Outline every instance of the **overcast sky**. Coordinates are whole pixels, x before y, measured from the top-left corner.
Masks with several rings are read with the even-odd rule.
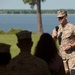
[[[41,4],[41,9],[75,9],[75,0],[47,0]],[[24,4],[22,0],[0,0],[0,9],[30,9],[30,6],[28,4]],[[36,10],[36,5],[35,8]]]

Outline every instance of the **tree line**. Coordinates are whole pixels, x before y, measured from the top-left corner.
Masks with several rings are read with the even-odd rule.
[[[36,14],[36,10],[31,10],[19,9],[1,9],[0,12],[0,14]],[[75,14],[75,9],[61,9],[51,10],[47,9],[49,10],[41,10],[41,13],[44,14],[56,14],[58,10],[68,10],[66,11],[70,14]]]

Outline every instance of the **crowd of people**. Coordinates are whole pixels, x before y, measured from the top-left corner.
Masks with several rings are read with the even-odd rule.
[[[19,49],[20,49],[20,53],[15,57],[11,59],[10,48],[12,46],[4,43],[0,43],[0,75],[70,75],[74,75],[75,67],[75,26],[67,21],[68,16],[67,11],[58,11],[57,14],[58,21],[60,22],[60,25],[54,28],[52,34],[46,33],[41,34],[40,38],[39,39],[35,48],[35,52],[33,56],[31,53],[31,49],[34,43],[33,44],[32,37],[32,32],[28,31],[29,30],[24,30],[17,33],[16,35],[18,43],[16,44]],[[56,40],[58,40],[59,44],[59,48],[57,48],[56,44]],[[72,73],[73,71],[73,74]]]

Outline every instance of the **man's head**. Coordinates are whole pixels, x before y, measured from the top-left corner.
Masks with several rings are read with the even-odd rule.
[[[67,11],[58,11],[57,14],[58,19],[61,25],[65,25],[67,22],[67,18],[68,14],[67,16]]]
[[[25,30],[21,31],[20,32],[16,34],[18,40],[18,44],[17,44],[20,49],[24,48],[28,47],[26,48],[30,47],[31,49],[32,43],[32,35],[31,37],[32,32]]]
[[[10,49],[11,46],[7,44],[4,43],[0,43],[0,66],[6,65],[10,62],[11,58]]]
[[[10,48],[12,46],[4,43],[0,43],[0,53],[10,53]]]

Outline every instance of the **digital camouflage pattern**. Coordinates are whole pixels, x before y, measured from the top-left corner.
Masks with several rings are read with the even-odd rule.
[[[59,50],[63,59],[65,59],[69,60],[68,63],[69,63],[69,67],[70,69],[75,68],[75,47],[69,50],[67,54],[64,49],[64,48],[69,45],[70,45],[75,42],[75,26],[73,24],[67,23],[67,25],[63,28],[60,24],[59,26],[57,39],[62,31],[61,40],[61,44],[59,46]],[[53,36],[55,32],[55,30],[54,28],[52,35]]]

